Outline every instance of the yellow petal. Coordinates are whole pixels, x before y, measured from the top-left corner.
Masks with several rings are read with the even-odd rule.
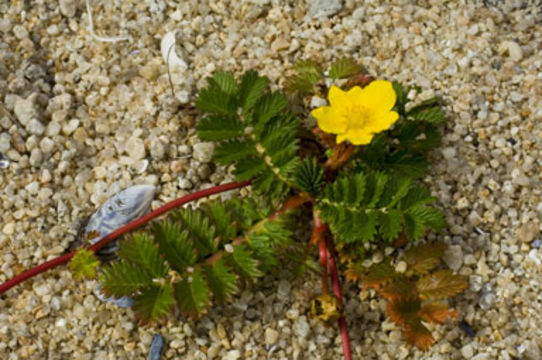
[[[382,80],[375,80],[370,83],[367,87],[363,88],[362,92],[363,92],[358,101],[363,105],[369,109],[373,109],[379,112],[389,110],[395,105],[396,99],[396,94],[394,90],[391,82]]]
[[[370,133],[365,130],[355,129],[357,130],[351,130],[344,133],[338,135],[336,141],[337,143],[341,143],[342,141],[347,140],[354,145],[365,145],[370,143],[374,135],[373,133]]]
[[[332,107],[336,107],[340,108],[345,106],[348,100],[347,96],[347,92],[344,91],[338,87],[334,85],[329,89],[328,96],[329,102]]]
[[[373,115],[370,122],[367,126],[366,130],[370,132],[377,133],[388,129],[396,122],[399,117],[398,113],[394,111],[386,111],[384,112],[379,112]]]
[[[348,100],[350,104],[359,104],[361,99],[364,95],[364,90],[358,86],[355,86],[348,90],[347,94]]]
[[[337,108],[328,106],[324,106],[313,110],[311,114],[317,121],[319,128],[325,132],[330,133],[337,134],[345,131],[347,126],[346,118],[342,114],[337,111]]]

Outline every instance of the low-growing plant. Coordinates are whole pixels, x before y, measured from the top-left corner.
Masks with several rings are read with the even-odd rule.
[[[436,98],[412,104],[409,96],[420,92],[421,88],[372,79],[354,60],[344,58],[332,64],[327,77],[315,62],[303,61],[295,64],[294,73],[285,83],[286,93],[270,90],[268,79],[249,70],[238,81],[230,72],[218,72],[208,79],[208,85],[199,92],[195,104],[204,114],[196,128],[199,139],[216,143],[214,161],[232,170],[237,182],[193,194],[151,213],[78,252],[72,262],[75,277],[93,277],[97,262],[92,253],[122,234],[179,205],[206,195],[250,185],[249,195],[243,198],[209,201],[197,209],[184,208],[120,242],[119,259],[100,268],[101,289],[108,296],[133,296],[136,316],[144,322],[156,322],[169,315],[176,306],[183,315],[196,318],[205,313],[212,304],[228,302],[245,283],[256,280],[275,268],[290,263],[296,265],[298,270],[308,269],[315,256],[319,259],[322,288],[314,297],[311,314],[325,322],[339,321],[345,359],[351,358],[351,353],[339,280],[341,270],[347,279],[358,282],[362,290],[373,289],[388,302],[388,316],[403,329],[407,341],[425,350],[435,341],[422,321],[442,323],[457,314],[449,309],[446,299],[466,289],[466,279],[443,268],[440,259],[445,249],[442,243],[419,244],[404,250],[408,243],[418,241],[428,231],[438,231],[445,226],[445,217],[433,204],[435,200],[422,180],[428,169],[428,154],[439,142],[445,115]],[[369,260],[375,252],[394,247],[393,256],[371,265]],[[330,105],[311,108],[311,104],[321,104],[327,96]],[[11,280],[11,284],[0,286],[0,293],[18,282]],[[48,267],[70,260],[72,253]],[[306,230],[307,219],[311,219],[312,233]]]

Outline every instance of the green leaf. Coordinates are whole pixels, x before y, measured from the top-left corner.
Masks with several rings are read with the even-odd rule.
[[[219,71],[215,72],[212,78],[208,79],[208,82],[216,86],[225,93],[229,95],[234,95],[237,91],[237,83],[232,73],[228,72]]]
[[[418,280],[416,287],[421,299],[424,300],[441,300],[456,295],[465,290],[469,286],[464,276],[459,275],[455,275],[449,270],[441,270],[430,274],[426,275]]]
[[[259,263],[252,255],[250,251],[243,244],[238,246],[234,247],[234,251],[227,258],[228,263],[232,266],[236,273],[240,274],[243,278],[252,279],[258,277],[263,276],[263,274],[258,267]]]
[[[407,193],[409,189],[412,182],[411,178],[399,177],[394,177],[389,180],[380,200],[379,205],[380,207],[384,207],[391,208],[403,198]]]
[[[421,92],[421,88],[415,85],[413,86],[404,86],[398,82],[394,82],[392,84],[397,96],[395,107],[399,114],[403,116],[405,115],[405,108],[406,104],[409,100],[408,99],[408,95],[411,90],[414,90],[419,93]]]
[[[416,185],[411,187],[408,192],[405,196],[400,202],[400,209],[407,210],[415,206],[423,205],[431,202],[435,200],[435,198],[431,196],[429,189],[423,185]]]
[[[89,250],[86,248],[80,248],[75,254],[72,258],[69,264],[70,271],[73,271],[73,275],[76,280],[89,279],[94,279],[96,276],[96,268],[100,265],[100,261],[96,256],[93,251]]]
[[[296,172],[295,179],[296,183],[302,190],[314,195],[318,195],[323,184],[323,180],[324,174],[323,168],[317,162],[316,158],[307,158],[302,161],[298,167]]]
[[[233,240],[237,235],[237,227],[230,211],[223,202],[217,201],[207,202],[203,207],[207,214],[213,221],[215,225],[217,234],[221,237],[222,241],[227,240]]]
[[[196,318],[202,314],[209,306],[209,289],[202,273],[201,269],[196,269],[189,278],[184,279],[175,284],[175,297],[180,310],[184,315]]]
[[[206,256],[217,251],[218,247],[218,241],[216,234],[216,230],[213,224],[210,223],[210,219],[200,209],[196,210],[189,208],[184,208],[178,211],[176,215],[181,222],[183,229],[188,232],[194,246],[197,249],[200,256]]]
[[[236,109],[234,99],[230,96],[229,96],[218,88],[214,87],[209,87],[200,90],[197,98],[195,104],[197,108],[203,111],[211,113],[227,115],[235,115]]]
[[[263,95],[268,84],[268,79],[265,77],[260,77],[256,71],[250,70],[245,73],[241,81],[240,89],[239,91],[240,105],[243,109],[244,114],[250,109],[251,109],[261,96]]]
[[[209,286],[217,302],[223,303],[238,291],[237,284],[237,278],[224,263],[221,259],[211,265],[205,265],[204,270]]]
[[[183,273],[187,267],[191,266],[197,261],[197,255],[195,251],[194,246],[188,238],[188,234],[186,231],[182,231],[180,226],[170,221],[164,221],[156,224],[153,227],[153,231],[155,239],[159,246],[159,250],[162,255],[168,262],[171,267],[178,272]]]
[[[247,141],[235,140],[229,140],[231,141],[224,142],[218,145],[215,149],[214,154],[214,158],[219,164],[224,165],[229,165],[235,162],[240,161],[252,155],[256,155],[255,144],[251,142]]]
[[[235,169],[233,173],[238,181],[243,181],[248,180],[259,173],[259,172],[264,171],[267,167],[263,159],[256,157],[248,157],[244,161],[237,164]]]
[[[198,137],[203,141],[219,141],[232,139],[243,135],[244,127],[235,116],[216,115],[214,116],[208,116],[200,120],[196,127]]]
[[[175,302],[173,295],[173,289],[171,283],[167,283],[162,286],[153,286],[143,291],[142,293],[135,296],[133,308],[138,318],[144,322],[152,322],[157,321],[167,316],[170,312]]]
[[[416,221],[421,223],[425,226],[430,227],[435,230],[440,230],[446,226],[446,221],[444,216],[442,212],[435,208],[423,205],[417,205],[410,208],[406,211],[407,214],[416,219]]]
[[[379,226],[379,230],[382,237],[384,239],[391,242],[397,238],[402,227],[402,217],[401,212],[395,209],[391,209],[386,213],[380,213]]]
[[[100,278],[101,288],[106,296],[110,296],[119,297],[132,294],[137,291],[148,287],[153,284],[153,277],[151,273],[137,265],[124,260],[112,262],[110,265],[103,268]]]
[[[446,119],[445,114],[441,107],[438,105],[437,100],[434,98],[412,108],[406,115],[409,118],[411,118],[417,121],[422,121],[438,125],[444,123]]]
[[[373,172],[367,177],[366,184],[366,188],[364,193],[364,197],[363,204],[370,208],[375,207],[378,203],[382,194],[385,189],[385,186],[388,180],[388,176],[384,173],[380,172]]]
[[[410,214],[404,214],[404,224],[405,232],[406,236],[409,241],[414,241],[418,239],[418,238],[422,236],[426,228],[423,222],[419,217],[413,216]]]
[[[333,79],[338,79],[347,78],[351,76],[359,73],[362,71],[362,67],[358,64],[351,58],[344,57],[334,62],[331,66],[329,73],[329,77]]]
[[[256,121],[256,128],[261,130],[270,119],[277,115],[284,109],[287,104],[287,100],[284,95],[279,92],[274,92],[270,94],[266,94],[259,99],[254,108],[254,113]]]
[[[154,244],[150,236],[144,233],[137,233],[127,239],[119,242],[119,250],[118,254],[120,258],[140,266],[149,272],[154,277],[161,278],[167,276],[168,269],[164,259],[160,256],[158,248]]]
[[[312,93],[314,90],[314,85],[320,80],[322,76],[322,72],[320,67],[314,62],[309,60],[302,60],[296,62],[294,66],[295,74],[287,79],[285,84],[285,88],[290,92]]]

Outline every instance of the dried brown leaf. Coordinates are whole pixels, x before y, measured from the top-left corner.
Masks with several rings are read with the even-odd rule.
[[[401,326],[405,326],[420,319],[418,313],[421,307],[421,301],[417,297],[413,296],[407,297],[400,297],[394,298],[388,302],[387,309],[387,313],[391,320],[397,324]]]
[[[445,244],[436,242],[438,243],[432,243],[424,244],[412,247],[405,251],[404,258],[408,266],[406,274],[409,275],[422,275],[427,273],[436,267],[440,262],[441,257],[442,257],[447,246]]]
[[[449,309],[449,305],[436,302],[432,302],[434,303],[423,304],[419,312],[420,316],[426,321],[435,323],[444,324],[448,318],[456,318],[458,314],[456,309]]]
[[[429,274],[419,279],[416,284],[417,290],[422,300],[441,300],[455,295],[466,289],[468,285],[466,278],[463,276],[454,274],[449,270],[442,270]]]
[[[410,343],[416,346],[422,350],[427,350],[432,346],[435,341],[430,331],[422,324],[420,320],[416,320],[406,326],[404,332],[406,340]]]
[[[415,291],[415,285],[411,282],[404,276],[399,276],[389,282],[381,288],[378,292],[381,296],[389,300],[397,298],[405,298],[413,296],[416,296]]]
[[[361,277],[361,281],[364,288],[370,288],[379,289],[390,281],[395,278],[396,274],[395,270],[388,262],[384,261],[384,262],[374,265],[359,274]]]

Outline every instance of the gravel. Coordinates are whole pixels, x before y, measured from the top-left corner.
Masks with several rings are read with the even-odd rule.
[[[9,167],[0,169],[0,282],[30,267],[62,254],[75,238],[83,220],[111,195],[133,184],[154,184],[159,188],[153,208],[192,191],[232,180],[227,170],[210,162],[214,147],[195,138],[194,94],[216,68],[240,72],[256,68],[280,86],[297,58],[316,59],[324,64],[343,56],[354,56],[373,76],[421,85],[418,101],[437,94],[444,101],[449,120],[440,149],[433,154],[434,165],[426,180],[447,216],[448,228],[438,237],[452,246],[445,259],[453,270],[472,279],[470,289],[452,301],[461,319],[471,324],[477,335],[472,339],[453,321],[432,330],[438,342],[426,353],[407,345],[397,326],[384,320],[385,302],[369,293],[360,295],[354,287],[347,287],[345,294],[354,359],[542,359],[542,295],[540,218],[542,214],[541,171],[542,63],[539,57],[542,15],[539,5],[516,1],[442,2],[430,0],[419,6],[407,1],[380,1],[326,0],[293,2],[263,0],[221,1],[90,1],[96,36],[117,38],[112,42],[100,42],[88,30],[89,18],[82,0],[39,1],[0,1],[0,151],[9,161]],[[7,359],[146,359],[155,331],[138,325],[132,310],[99,301],[93,293],[96,281],[76,282],[64,266],[17,287],[0,297],[0,352]],[[198,322],[172,317],[160,327],[165,343],[162,359],[338,359],[342,354],[337,327],[327,328],[308,316],[311,295],[320,285],[316,275],[294,283],[286,272],[266,277],[230,304],[214,308]],[[160,47],[162,38],[171,33],[167,44],[175,44],[175,56],[169,72]]]

